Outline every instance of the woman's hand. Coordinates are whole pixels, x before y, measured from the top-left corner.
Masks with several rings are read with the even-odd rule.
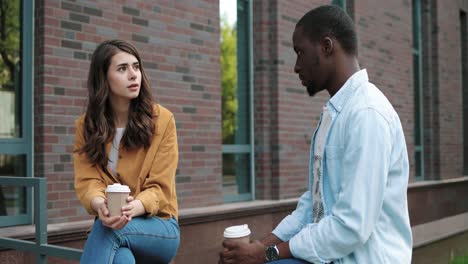
[[[130,220],[127,216],[123,215],[123,214],[119,216],[109,216],[109,211],[107,207],[107,202],[105,198],[101,197],[94,197],[91,201],[91,206],[98,214],[99,219],[100,219],[104,226],[108,227],[112,229],[117,230],[123,228]]]
[[[146,213],[145,209],[141,201],[133,198],[134,197],[130,196],[127,199],[127,205],[123,207],[122,208],[122,214],[128,218],[130,220],[134,217],[142,215]]]

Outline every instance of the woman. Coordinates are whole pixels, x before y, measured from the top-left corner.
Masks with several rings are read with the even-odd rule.
[[[165,108],[153,102],[148,79],[142,66],[140,55],[134,46],[120,39],[102,42],[93,53],[87,82],[89,97],[86,113],[76,121],[76,141],[74,151],[75,187],[78,198],[89,213],[97,216],[84,248],[81,263],[168,263],[175,256],[180,240],[179,228],[177,223],[178,209],[175,185],[175,174],[178,161],[178,149],[175,122],[172,113]],[[129,186],[131,192],[126,205],[122,207],[120,216],[110,216],[106,201],[105,189],[109,184],[118,183]]]

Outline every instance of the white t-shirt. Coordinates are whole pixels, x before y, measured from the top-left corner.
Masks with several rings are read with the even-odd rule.
[[[324,210],[321,191],[320,184],[323,169],[322,167],[323,163],[324,149],[326,142],[327,137],[331,124],[331,116],[326,106],[323,109],[321,121],[315,138],[314,147],[314,174],[313,183],[314,181],[313,190],[313,217],[314,223],[318,223],[322,219],[324,215]]]
[[[110,150],[109,156],[108,167],[114,175],[117,175],[116,171],[117,167],[118,157],[120,142],[123,136],[125,129],[126,128],[116,128],[116,132],[113,141],[112,146]]]

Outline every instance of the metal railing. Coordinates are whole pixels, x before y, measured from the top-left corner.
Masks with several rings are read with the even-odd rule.
[[[74,260],[79,260],[83,250],[67,247],[52,245],[47,243],[47,185],[46,178],[2,177],[0,179],[0,185],[5,185],[12,186],[33,188],[33,194],[34,201],[33,214],[35,226],[35,242],[24,240],[4,237],[0,237],[0,248],[14,249],[15,250],[32,252],[36,254],[37,258],[36,263],[47,263],[47,257],[50,256]]]

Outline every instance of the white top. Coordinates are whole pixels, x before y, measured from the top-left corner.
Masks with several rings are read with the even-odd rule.
[[[331,122],[331,116],[326,106],[323,109],[321,121],[316,136],[314,144],[314,157],[313,198],[313,218],[315,223],[318,223],[324,216],[324,209],[322,199],[322,193],[321,184],[323,172],[323,163],[324,149],[326,142],[327,136],[330,128]]]
[[[123,136],[125,129],[126,128],[117,128],[116,131],[113,141],[113,142],[109,155],[108,167],[114,175],[117,175],[116,171],[117,169],[118,156],[119,150],[120,142]]]

